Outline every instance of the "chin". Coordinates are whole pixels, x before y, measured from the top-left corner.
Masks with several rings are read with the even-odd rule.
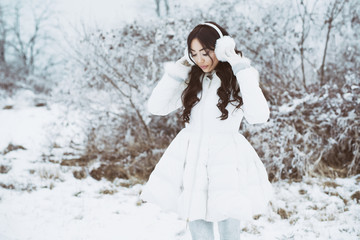
[[[208,68],[204,70],[201,70],[206,73],[211,72],[213,70]]]

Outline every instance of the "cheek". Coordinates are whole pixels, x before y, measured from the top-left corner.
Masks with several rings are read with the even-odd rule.
[[[217,65],[217,59],[212,58],[211,60],[209,57],[208,64],[212,67],[213,67]]]
[[[198,65],[198,64],[200,61],[199,57],[197,55],[196,57],[192,57],[192,58],[197,65]]]
[[[216,57],[215,53],[213,53],[210,55],[214,63],[217,63],[218,61],[217,57]]]
[[[214,59],[214,65],[217,65],[219,62],[217,59]]]
[[[213,66],[216,67],[219,62],[217,58],[214,58],[213,61]]]

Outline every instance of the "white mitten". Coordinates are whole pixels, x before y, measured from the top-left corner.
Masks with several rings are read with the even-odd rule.
[[[250,67],[250,60],[235,53],[235,43],[234,39],[229,36],[225,36],[218,39],[217,38],[215,49],[215,54],[219,61],[225,62],[229,62],[233,69],[235,73],[243,69]]]
[[[192,65],[194,65],[192,61],[190,60],[188,52],[186,47],[184,53],[183,57],[182,57],[174,63],[175,62],[171,62],[165,63],[165,70],[170,76],[176,80],[181,82],[187,79]]]

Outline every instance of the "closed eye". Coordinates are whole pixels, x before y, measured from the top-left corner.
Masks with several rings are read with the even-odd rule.
[[[201,55],[203,56],[209,56],[209,54],[208,53],[204,53],[204,54]],[[191,54],[191,57],[196,57],[198,55],[196,54]]]

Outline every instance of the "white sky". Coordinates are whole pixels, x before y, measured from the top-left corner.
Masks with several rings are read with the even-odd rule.
[[[28,22],[31,22],[31,7],[35,7],[37,11],[47,5],[49,5],[52,10],[57,13],[58,18],[62,28],[70,32],[72,27],[79,27],[81,23],[88,27],[96,27],[104,29],[115,28],[124,23],[130,22],[135,20],[140,21],[147,21],[151,19],[157,18],[155,0],[0,0],[2,5],[8,5],[12,6],[19,2],[23,10],[22,13],[22,18],[30,17]],[[190,8],[206,8],[215,0],[168,0],[170,8],[170,17],[179,11],[185,11]],[[164,0],[160,0],[160,11],[164,17],[165,7]],[[22,26],[26,28],[29,26]]]
[[[60,15],[65,18],[60,21],[66,24],[67,23],[75,23],[84,22],[90,25],[95,25],[106,28],[111,26],[115,26],[123,22],[128,22],[137,19],[141,19],[145,16],[153,15],[155,17],[155,0],[54,0],[56,3],[56,7],[59,11]],[[141,9],[139,9],[139,2],[141,2]]]

